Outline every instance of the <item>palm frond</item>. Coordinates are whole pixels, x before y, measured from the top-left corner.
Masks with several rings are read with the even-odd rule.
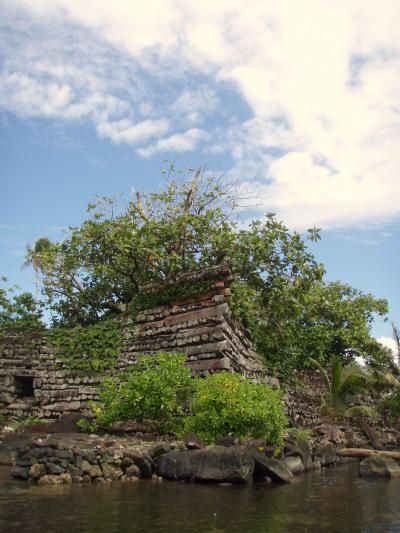
[[[364,415],[373,420],[377,420],[377,415],[376,411],[372,407],[359,405],[361,406],[356,406],[346,409],[345,413],[344,413],[346,417],[350,417],[358,415]]]

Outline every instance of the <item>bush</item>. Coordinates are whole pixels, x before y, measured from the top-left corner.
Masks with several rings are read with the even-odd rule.
[[[148,420],[152,421],[159,432],[177,431],[183,424],[183,413],[192,393],[194,385],[190,370],[184,367],[186,355],[159,352],[152,355],[139,356],[137,363],[133,365],[117,379],[109,377],[104,380],[100,388],[100,402],[90,404],[95,418],[95,424],[90,427],[108,428],[113,422],[131,419],[139,421]]]
[[[198,380],[197,387],[192,403],[193,416],[187,418],[185,422],[185,430],[197,433],[205,442],[209,443],[220,437],[232,434],[237,437],[248,438],[265,438],[269,443],[279,445],[283,443],[283,431],[287,424],[281,399],[282,391],[274,390],[262,384],[256,384],[236,374],[223,372],[210,375],[205,380]]]

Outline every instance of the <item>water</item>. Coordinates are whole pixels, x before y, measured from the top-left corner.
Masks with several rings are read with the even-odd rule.
[[[28,532],[85,533],[99,532],[160,533],[189,532],[193,533],[258,532],[322,532],[326,533],[343,532],[349,533],[366,532],[400,532],[400,479],[363,480],[358,477],[358,464],[352,464],[298,476],[291,485],[274,485],[256,484],[249,486],[219,486],[170,482],[142,481],[130,484],[114,483],[108,486],[72,485],[38,487],[11,480],[8,467],[0,467],[0,533]]]

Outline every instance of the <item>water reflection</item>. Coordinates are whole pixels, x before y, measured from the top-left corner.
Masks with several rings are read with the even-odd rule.
[[[358,478],[357,465],[349,465],[300,476],[290,485],[219,486],[181,483],[143,481],[133,484],[123,484],[115,483],[110,486],[70,485],[47,487],[28,486],[22,482],[9,480],[7,468],[0,469],[0,532],[88,532],[132,532],[136,533],[203,532],[211,533],[240,532],[355,532],[400,532],[400,480],[365,480]]]

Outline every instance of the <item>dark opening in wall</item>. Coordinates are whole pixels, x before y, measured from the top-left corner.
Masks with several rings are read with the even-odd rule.
[[[30,397],[34,396],[33,377],[27,376],[15,376],[14,378],[16,395],[19,397]]]

